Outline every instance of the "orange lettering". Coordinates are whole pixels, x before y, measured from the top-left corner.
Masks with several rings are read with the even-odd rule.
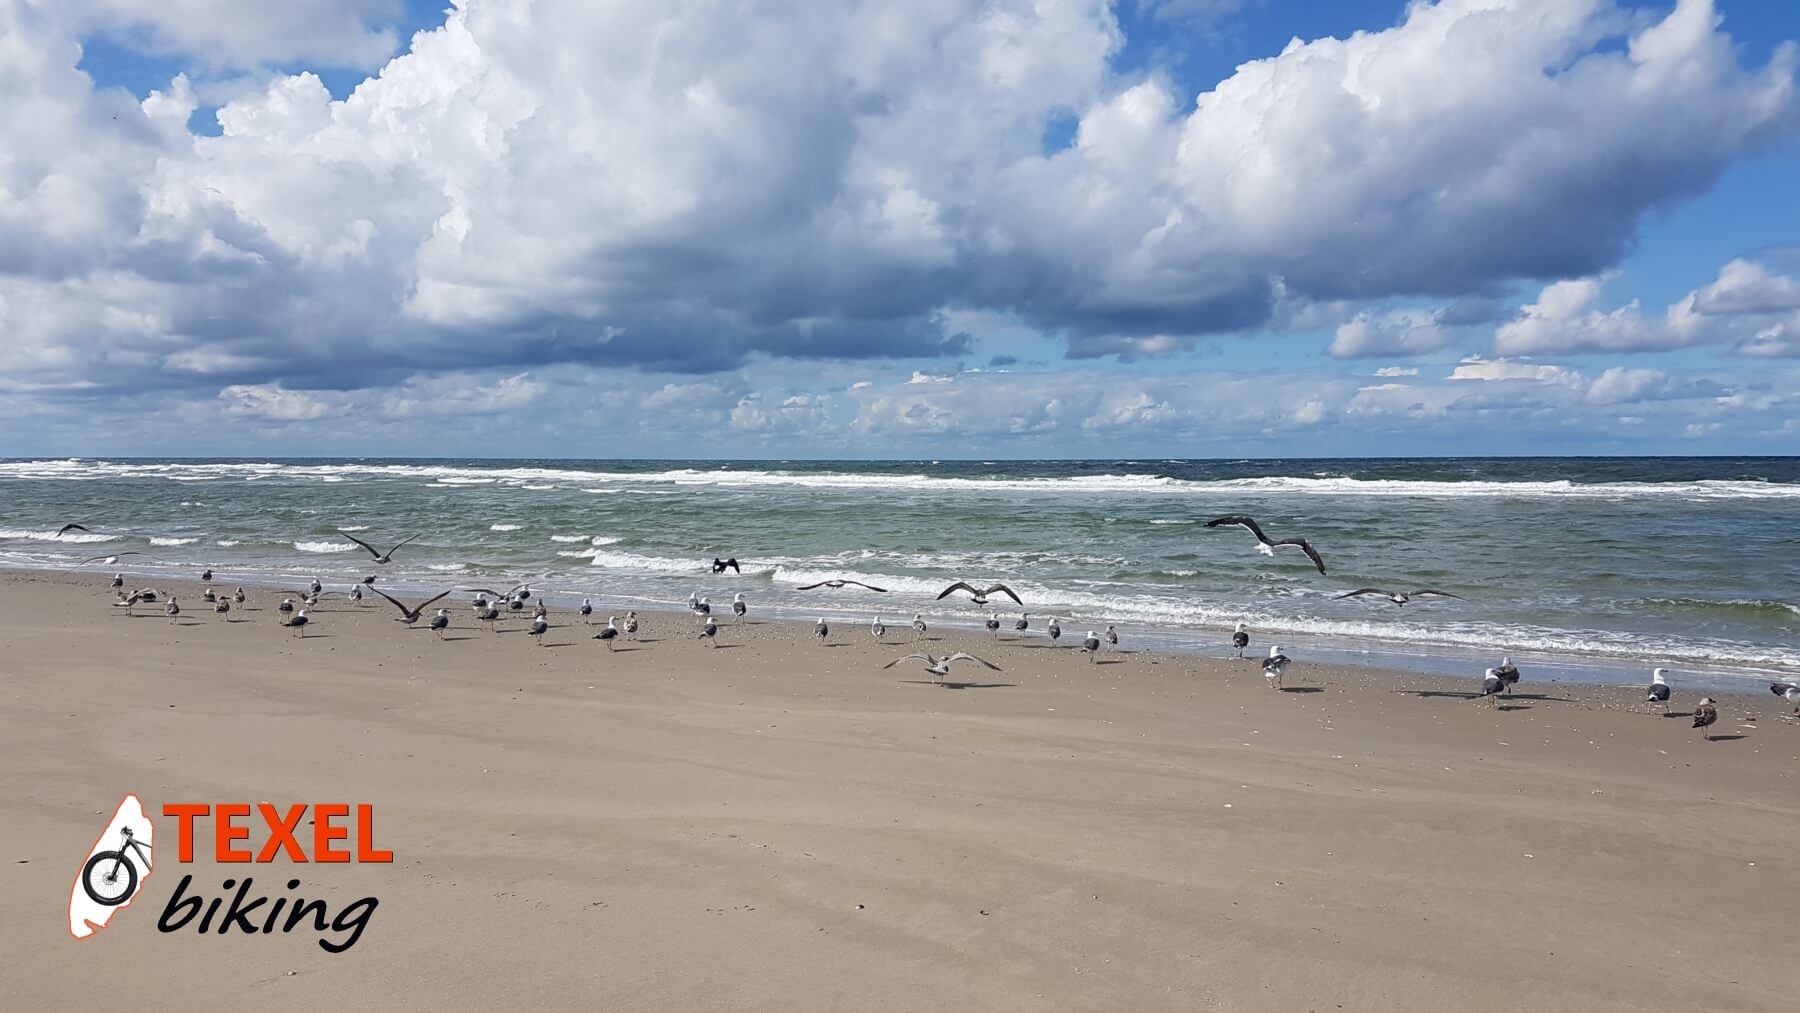
[[[335,827],[330,825],[331,818],[349,815],[349,807],[345,803],[313,804],[315,828],[314,836],[313,861],[320,863],[347,863],[352,860],[349,852],[331,850],[329,846],[331,841],[348,839],[347,827]]]
[[[360,804],[356,807],[357,815],[357,862],[390,863],[394,860],[392,850],[376,850],[373,846],[373,806],[368,804]]]
[[[178,821],[178,862],[191,863],[193,859],[193,822],[195,818],[207,816],[211,807],[206,804],[193,804],[164,804],[162,812],[165,817],[175,817]]]
[[[306,853],[294,836],[294,831],[307,808],[304,803],[291,806],[285,818],[279,817],[275,807],[267,803],[259,803],[258,808],[270,830],[270,837],[255,860],[260,863],[267,863],[273,860],[278,849],[285,848],[288,856],[294,862],[303,863],[307,861]]]
[[[249,863],[253,856],[248,850],[234,850],[231,846],[232,841],[247,840],[249,836],[249,827],[234,826],[231,821],[235,817],[249,816],[250,806],[244,803],[218,804],[215,809],[215,856],[218,863]]]

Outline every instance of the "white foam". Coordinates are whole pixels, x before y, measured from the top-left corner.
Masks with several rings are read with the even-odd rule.
[[[595,546],[602,546],[616,544],[624,540],[620,537],[602,536],[594,536],[589,543]]]
[[[219,540],[214,543],[221,547],[234,547],[239,545],[242,543],[237,540]]]
[[[554,535],[550,536],[550,541],[561,543],[570,543],[583,542],[588,540],[588,536],[582,535]]]
[[[429,564],[426,569],[439,572],[455,572],[467,569],[468,564],[464,563],[454,563],[450,564]]]
[[[490,526],[490,530],[497,532],[508,532],[521,530],[522,525],[512,524],[494,524]]]
[[[358,532],[368,530],[368,526],[364,525],[343,525],[337,529],[344,532]]]
[[[354,544],[325,541],[307,541],[303,542],[293,542],[294,548],[300,551],[312,553],[335,553],[349,551],[357,548]]]
[[[694,574],[700,569],[693,560],[640,555],[632,553],[596,551],[592,555],[592,565],[612,569],[636,572]]]
[[[96,533],[70,532],[58,537],[55,530],[35,531],[16,529],[0,529],[0,539],[8,539],[42,541],[59,541],[74,544],[96,543],[116,540],[118,536]]]
[[[180,546],[193,544],[199,541],[198,537],[177,538],[171,537],[151,537],[148,543],[154,546]]]

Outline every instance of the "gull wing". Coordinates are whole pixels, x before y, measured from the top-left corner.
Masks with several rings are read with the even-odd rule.
[[[992,594],[997,592],[1005,595],[1015,601],[1015,603],[1022,605],[1023,603],[1019,596],[1008,587],[1006,585],[997,583],[988,588],[984,595]]]
[[[960,590],[965,590],[969,592],[973,595],[983,594],[966,582],[962,581],[958,581],[948,587],[936,597],[940,600]]]
[[[956,652],[945,659],[946,664],[953,663],[960,660],[972,661],[982,665],[993,671],[1003,671],[1000,667],[986,660],[964,652]]]

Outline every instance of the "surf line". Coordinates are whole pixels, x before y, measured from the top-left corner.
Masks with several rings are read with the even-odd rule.
[[[177,819],[178,835],[177,861],[193,863],[195,826],[210,815],[214,824],[214,858],[220,863],[271,863],[282,857],[293,863],[392,863],[393,852],[374,847],[373,807],[365,804],[354,806],[354,827],[332,823],[352,815],[352,806],[335,803],[295,804],[284,813],[266,802],[255,805],[269,833],[260,850],[236,847],[236,842],[248,841],[251,828],[236,822],[251,815],[252,805],[241,803],[164,805],[163,815]],[[255,880],[250,876],[224,879],[220,896],[208,899],[200,890],[190,893],[195,876],[184,874],[157,922],[162,933],[178,932],[197,921],[196,933],[224,935],[235,929],[246,934],[290,933],[309,924],[321,948],[332,954],[345,952],[359,941],[380,901],[371,895],[349,903],[332,917],[324,900],[292,896],[252,896]],[[314,815],[311,835],[298,832],[308,808]],[[287,891],[299,890],[302,881],[292,877],[286,883]],[[333,846],[338,842],[348,843],[354,828],[355,850]],[[340,934],[337,940],[325,938],[327,932]],[[266,914],[258,909],[270,904]]]

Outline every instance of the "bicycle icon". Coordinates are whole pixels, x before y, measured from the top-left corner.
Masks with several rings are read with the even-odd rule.
[[[134,838],[133,831],[128,827],[120,828],[121,842],[117,849],[97,852],[89,858],[82,871],[81,882],[87,896],[96,903],[108,907],[120,905],[131,898],[136,890],[140,875],[129,853],[134,853],[147,872],[151,865],[147,847]]]

